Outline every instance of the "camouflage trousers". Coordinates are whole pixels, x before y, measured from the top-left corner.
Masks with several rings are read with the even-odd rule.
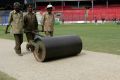
[[[23,34],[14,34],[15,42],[15,48],[14,48],[17,54],[21,54],[21,45],[23,42]]]
[[[26,32],[28,33],[25,33],[27,38],[28,44],[27,42],[26,48],[29,52],[29,48],[33,49],[32,48],[32,46],[30,42],[31,41],[33,41],[35,36],[35,34],[30,32]],[[31,51],[32,51],[32,50],[31,49]]]
[[[47,36],[51,36],[52,38],[53,34],[53,31],[45,31],[45,35]]]

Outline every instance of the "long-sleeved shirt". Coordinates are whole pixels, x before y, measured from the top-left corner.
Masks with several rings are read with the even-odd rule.
[[[8,24],[11,24],[12,26],[12,30],[13,34],[22,34],[23,32],[23,26],[24,24],[23,19],[23,15],[22,11],[18,12],[17,12],[14,10],[10,12],[8,20]]]
[[[24,17],[24,27],[25,31],[31,31],[38,30],[38,22],[36,16],[36,14],[34,13],[27,13]]]
[[[55,19],[54,18],[54,14],[53,13],[49,14],[48,12],[45,12],[43,15],[42,19],[41,24],[44,28],[44,31],[53,31],[54,29],[54,23]]]

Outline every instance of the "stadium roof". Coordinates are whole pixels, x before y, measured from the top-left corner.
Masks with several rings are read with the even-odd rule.
[[[93,1],[91,0],[36,0],[36,2],[44,2],[57,1]]]

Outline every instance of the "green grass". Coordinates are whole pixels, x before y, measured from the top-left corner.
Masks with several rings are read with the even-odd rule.
[[[111,53],[116,54],[120,54],[120,25],[112,24],[101,24],[97,25],[93,24],[68,24],[66,25],[59,25],[55,26],[55,35],[67,35],[74,34],[80,36],[83,42],[83,49],[92,51],[103,52]]]
[[[83,49],[86,50],[94,51],[99,52],[105,52],[115,54],[119,54],[120,56],[120,25],[112,24],[97,24],[99,25],[91,24],[65,24],[61,25],[55,25],[55,36],[62,35],[76,35],[80,36],[83,42]],[[5,27],[2,27],[1,25],[0,30],[0,38],[9,39],[14,39],[12,34],[4,34]],[[15,80],[15,79],[10,77],[2,72],[0,72],[0,80]]]
[[[11,77],[4,73],[0,71],[0,80],[16,80],[16,79]]]
[[[5,34],[5,26],[0,26],[0,38],[9,39],[13,39],[13,35],[7,34]]]
[[[97,24],[99,25],[91,24],[64,24],[62,25],[55,25],[55,36],[62,35],[76,35],[80,36],[83,42],[83,49],[86,50],[94,51],[99,52],[105,52],[115,54],[120,54],[120,25],[112,24]],[[0,27],[0,38],[5,38],[9,39],[8,38],[12,39],[13,38],[12,35],[6,34],[8,35],[5,35],[3,29],[4,31],[4,27]]]

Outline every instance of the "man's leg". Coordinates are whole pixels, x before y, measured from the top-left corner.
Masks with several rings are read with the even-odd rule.
[[[30,47],[31,49],[31,51],[33,51],[32,46],[30,43],[30,41],[33,41],[35,36],[35,34],[31,33],[26,33],[27,40],[28,42],[26,46],[26,50],[30,51]]]
[[[45,35],[47,36],[51,36],[52,38],[53,34],[53,31],[45,31]]]
[[[14,48],[16,53],[19,54],[21,54],[21,45],[23,42],[23,34],[14,34],[15,42],[15,48]]]
[[[49,36],[49,32],[47,31],[45,31],[45,35],[48,36]]]
[[[51,31],[49,32],[51,37],[53,36],[53,31]]]

